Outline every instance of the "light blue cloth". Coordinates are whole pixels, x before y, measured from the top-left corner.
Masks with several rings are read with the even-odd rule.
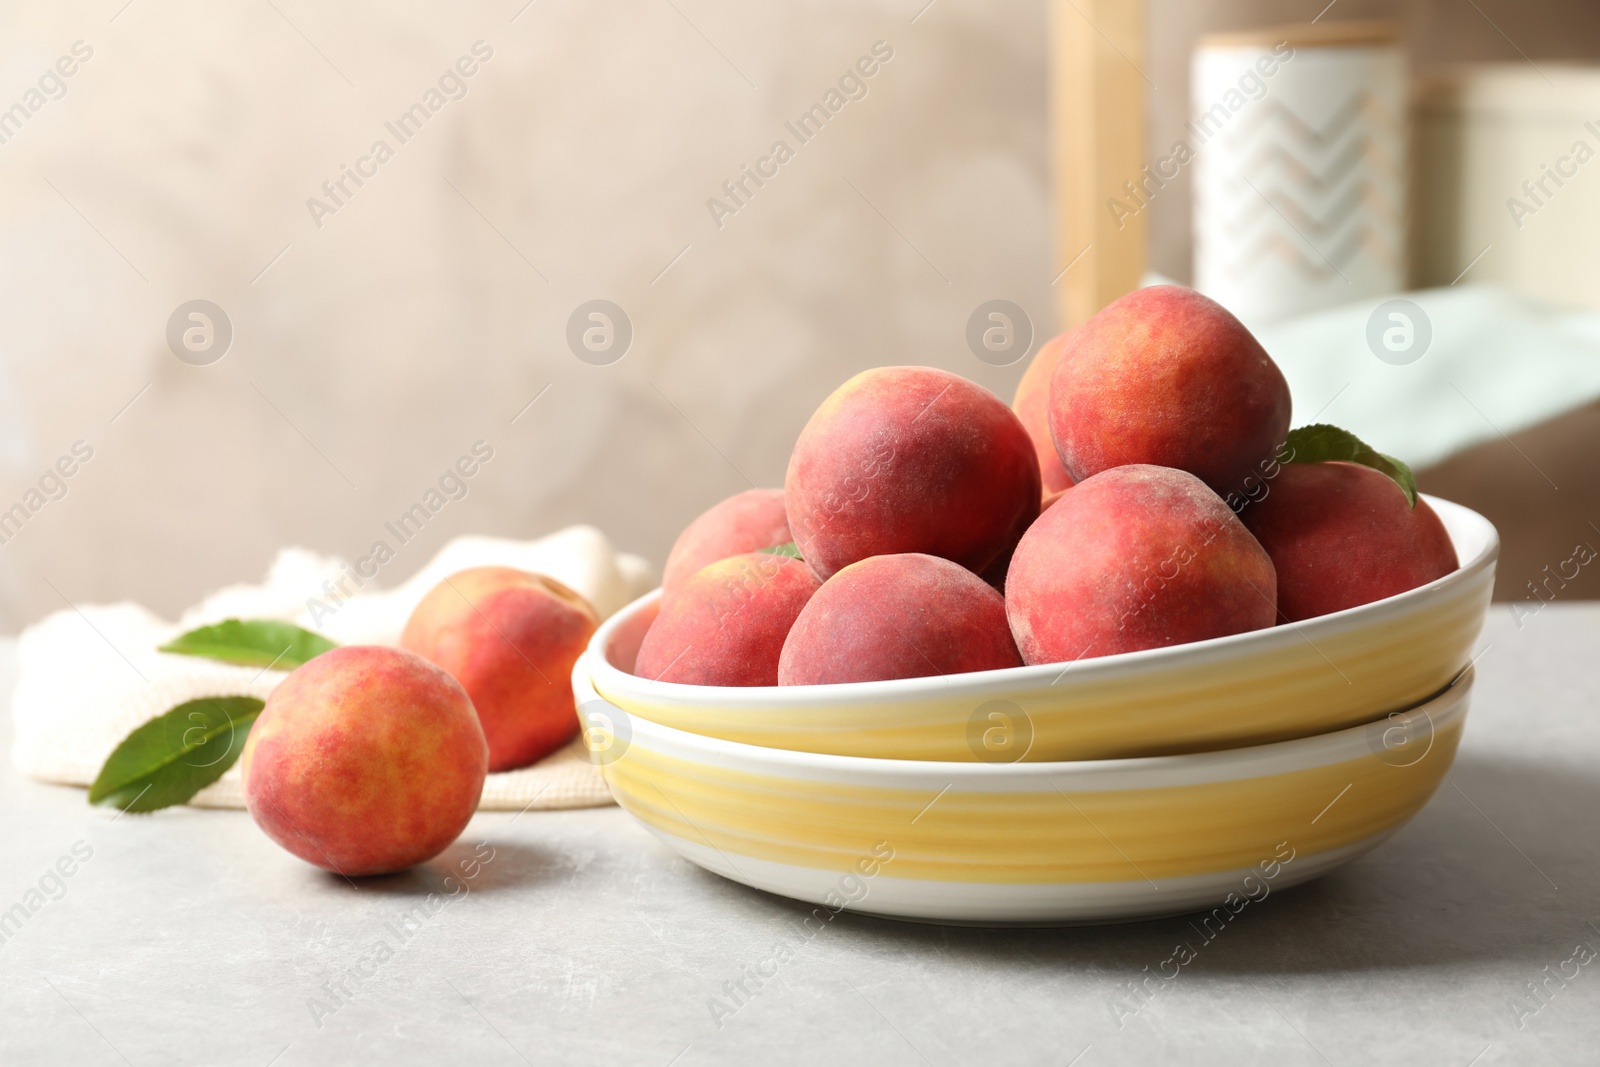
[[[1371,446],[1421,469],[1475,444],[1515,433],[1600,398],[1600,312],[1551,309],[1492,285],[1465,286],[1402,293],[1265,324],[1248,324],[1287,377],[1293,398],[1295,426],[1316,422],[1330,422],[1356,433]],[[1368,343],[1368,319],[1388,299],[1407,299],[1422,309],[1432,326],[1432,342],[1418,361],[1395,366],[1378,358]]]

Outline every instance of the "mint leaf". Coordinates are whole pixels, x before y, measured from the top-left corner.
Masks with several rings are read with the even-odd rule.
[[[799,559],[803,558],[795,542],[792,541],[788,543],[758,550],[761,553]]]
[[[1365,465],[1386,475],[1396,482],[1404,492],[1412,508],[1417,504],[1417,488],[1413,473],[1405,463],[1391,456],[1380,453],[1350,432],[1328,424],[1313,424],[1291,430],[1279,455],[1280,461],[1290,463],[1308,463],[1343,461]]]
[[[290,670],[337,646],[329,639],[289,623],[276,620],[248,620],[230,619],[220,623],[190,631],[159,648],[163,652],[209,658],[236,665],[267,667]]]
[[[207,697],[183,703],[133,731],[108,757],[87,796],[92,805],[108,804],[127,812],[143,813],[186,802],[200,790],[218,779],[237,760],[249,731],[264,705],[261,700],[246,696]]]

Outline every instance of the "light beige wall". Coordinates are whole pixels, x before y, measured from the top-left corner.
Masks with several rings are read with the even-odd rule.
[[[0,108],[10,108],[79,39],[95,54],[0,150],[0,510],[11,506],[80,438],[95,455],[0,551],[0,632],[71,602],[135,598],[170,614],[222,583],[256,578],[285,542],[356,556],[478,439],[496,456],[383,574],[402,579],[455,532],[529,536],[584,520],[659,561],[684,521],[748,482],[779,485],[792,439],[815,404],[850,372],[895,361],[939,364],[1008,396],[1022,368],[982,364],[962,337],[973,307],[997,296],[1023,305],[1043,338],[1055,327],[1047,189],[1045,4],[1015,0],[875,0],[732,6],[704,0],[548,0],[440,5],[154,2],[25,0],[0,9]],[[1326,18],[1403,16],[1422,61],[1516,57],[1500,29],[1531,57],[1600,56],[1600,12],[1584,1],[1451,0],[1341,0]],[[1149,16],[1150,143],[1166,147],[1186,117],[1189,48],[1200,31],[1308,18],[1312,9],[1290,0],[1153,0]],[[705,203],[881,39],[895,57],[744,209],[717,228]],[[315,227],[305,203],[480,38],[495,57],[334,216]],[[566,317],[595,296],[622,304],[636,325],[632,350],[615,366],[586,366],[565,348]],[[209,368],[179,363],[163,338],[173,308],[199,296],[224,306],[236,330],[229,355]],[[1151,208],[1152,266],[1188,276],[1189,189],[1174,183]]]
[[[0,21],[0,107],[9,106],[78,39],[95,54],[0,152],[0,509],[16,501],[79,438],[95,454],[0,552],[0,631],[72,602],[134,598],[170,614],[222,583],[256,578],[285,542],[356,556],[480,438],[495,456],[383,574],[400,580],[456,532],[529,536],[584,520],[659,562],[683,522],[746,483],[780,484],[790,444],[810,411],[846,375],[876,364],[926,362],[967,374],[1008,398],[1022,367],[990,368],[966,349],[965,321],[978,302],[1002,296],[1029,310],[1042,337],[1053,326],[1047,217],[1043,5],[1016,0],[881,1],[737,6],[700,0],[550,1],[436,5],[160,2],[40,3],[8,5]],[[213,366],[186,366],[166,349],[165,323],[177,304],[201,296],[224,307],[236,332],[230,352]],[[568,314],[595,296],[623,305],[637,332],[630,352],[611,367],[580,363],[563,341]],[[495,54],[410,143],[398,146],[382,128],[480,38]],[[813,142],[800,147],[782,125],[814,103],[879,39],[895,54]],[[719,230],[705,201],[783,137],[796,157]],[[343,208],[314,226],[305,201],[383,136],[396,152]]]

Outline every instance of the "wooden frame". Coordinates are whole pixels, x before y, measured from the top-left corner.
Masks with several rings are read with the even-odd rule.
[[[1138,186],[1145,161],[1146,102],[1144,64],[1144,0],[1051,0],[1051,108],[1056,218],[1058,307],[1065,326],[1079,325],[1110,301],[1138,286],[1146,267],[1146,215],[1143,211],[1117,219],[1107,206],[1112,197],[1128,200],[1124,182]]]

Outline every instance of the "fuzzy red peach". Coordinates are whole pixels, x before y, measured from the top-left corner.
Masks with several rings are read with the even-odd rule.
[[[779,685],[807,685],[919,677],[1015,667],[1022,664],[1007,622],[1004,598],[982,579],[949,560],[922,553],[877,556],[849,565],[832,576],[801,611],[784,644],[778,670]]]
[[[1458,556],[1441,520],[1423,499],[1412,509],[1403,491],[1390,477],[1369,467],[1341,462],[1284,465],[1267,486],[1267,495],[1244,509],[1241,518],[1271,556],[1278,576],[1277,608],[1288,621],[1298,621],[1382,599],[1428,583],[1459,568]]]
[[[1246,480],[1266,469],[1288,433],[1291,415],[1290,392],[1281,371],[1245,327],[1221,305],[1182,286],[1164,285],[1136,290],[1111,303],[1069,336],[1052,376],[1049,403],[1049,427],[1064,468],[1075,481],[1126,464],[1153,464],[1190,471],[1224,497],[1244,491]]]
[[[1040,467],[1043,491],[1046,496],[1072,486],[1073,481],[1062,464],[1049,428],[1049,398],[1052,375],[1069,338],[1069,333],[1063,333],[1045,343],[1034,356],[1019,382],[1011,405],[1033,442]]]
[[[636,658],[634,673],[647,679],[688,684],[727,686],[770,686],[778,684],[778,658],[791,625],[822,582],[799,558],[763,553],[749,553],[714,562],[689,577],[672,597],[663,599],[658,616],[646,634]]]
[[[1030,438],[1015,414],[987,390],[954,374],[928,367],[885,367],[857,374],[826,399],[803,428],[791,456],[785,486],[789,525],[806,561],[824,578],[850,564],[880,554],[925,553],[942,557],[979,572],[1004,553],[1038,512],[1041,496],[1039,467]]]
[[[663,572],[662,586],[664,595],[670,596],[688,577],[709,564],[728,557],[783,545],[791,541],[782,489],[756,488],[739,493],[716,504],[696,518],[680,533],[667,557]]]
[[[477,710],[490,748],[490,771],[504,771],[532,764],[570,741],[580,731],[571,688],[571,670],[599,624],[598,615],[585,598],[552,578],[507,567],[480,567],[459,572],[434,587],[415,608],[402,634],[401,645],[445,669],[463,685]]]
[[[249,733],[240,761],[246,805],[258,826],[279,845],[309,863],[352,877],[400,871],[437,855],[458,837],[475,811],[487,773],[488,747],[468,693],[448,673],[412,653],[388,647],[346,646],[323,653],[295,670],[276,687]]]
[[[1272,626],[1275,620],[1276,581],[1271,559],[1228,506],[1194,474],[1150,465],[1128,465],[1091,476],[1064,493],[1025,534],[1016,551],[1007,578],[1007,607],[1012,630],[1025,661],[1031,664],[1061,662],[1202,640]]]

